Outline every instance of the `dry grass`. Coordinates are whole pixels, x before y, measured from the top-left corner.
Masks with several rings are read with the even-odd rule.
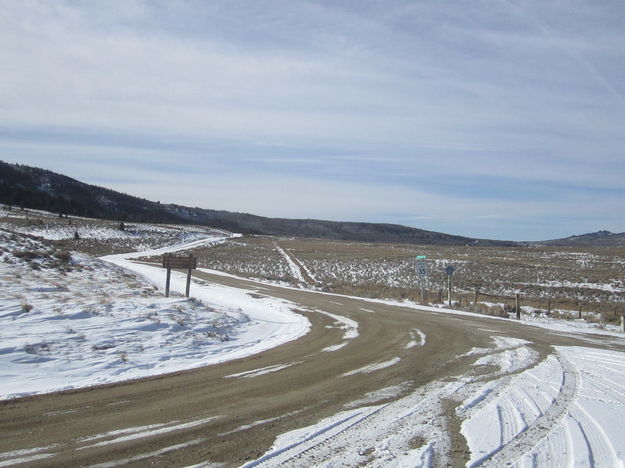
[[[551,316],[569,315],[559,311],[573,311],[575,319],[581,300],[583,317],[607,323],[618,323],[620,313],[625,312],[625,279],[622,273],[625,262],[625,248],[555,247],[424,246],[396,244],[381,244],[257,236],[246,236],[212,248],[195,251],[199,258],[200,266],[229,272],[237,275],[296,284],[285,260],[275,249],[276,243],[300,261],[315,280],[311,286],[325,291],[376,298],[385,298],[421,302],[421,293],[417,277],[414,272],[414,259],[416,255],[427,255],[430,269],[429,281],[426,288],[426,303],[447,302],[447,278],[443,269],[450,264],[456,268],[453,278],[454,300],[459,302],[457,307],[490,315],[505,316],[514,311],[514,294],[520,293],[522,306],[530,306],[546,313],[551,300]],[[480,295],[479,301],[487,303],[474,304],[476,289],[491,296]],[[588,312],[599,313],[599,320]]]

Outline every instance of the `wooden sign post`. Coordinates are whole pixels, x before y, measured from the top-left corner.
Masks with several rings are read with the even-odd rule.
[[[192,270],[197,268],[197,258],[190,254],[187,256],[174,256],[170,253],[163,256],[163,260],[162,267],[167,269],[166,284],[166,297],[169,297],[170,287],[171,269],[187,269],[186,297],[189,297],[190,293],[191,274]]]

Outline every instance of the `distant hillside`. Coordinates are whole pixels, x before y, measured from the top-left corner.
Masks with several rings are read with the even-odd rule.
[[[60,174],[45,170],[22,165],[4,163],[0,160],[0,201],[5,204],[80,216],[140,222],[186,222],[183,218],[167,212],[160,204],[104,188],[86,184]]]
[[[511,242],[477,239],[434,232],[399,225],[385,224],[325,221],[310,219],[288,219],[263,217],[249,214],[189,207],[172,204],[162,204],[121,193],[105,188],[83,183],[76,180],[47,170],[16,164],[10,164],[0,161],[0,203],[72,215],[125,221],[165,223],[201,224],[246,234],[259,234],[326,238],[330,239],[375,242],[452,245],[515,245]]]
[[[540,245],[565,246],[625,246],[625,233],[614,233],[604,230],[602,230],[597,232],[571,236],[566,238],[552,240],[541,242]]]

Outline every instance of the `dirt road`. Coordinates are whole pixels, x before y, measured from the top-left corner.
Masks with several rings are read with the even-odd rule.
[[[468,373],[475,357],[462,355],[474,348],[492,346],[492,336],[501,335],[529,340],[539,359],[549,353],[552,345],[576,345],[608,347],[624,351],[625,347],[609,339],[559,334],[509,321],[420,311],[355,299],[262,285],[247,281],[198,273],[205,280],[246,289],[255,294],[285,298],[297,304],[312,323],[312,330],[303,338],[255,356],[206,368],[143,380],[5,402],[0,405],[0,466],[23,463],[29,466],[105,466],[128,465],[185,466],[206,462],[238,466],[262,456],[279,434],[311,424],[344,410],[345,406],[376,390],[396,386],[405,394],[433,381]],[[451,404],[446,415],[448,428],[451,432],[448,463],[461,466],[466,460],[466,447],[457,432],[454,408]],[[345,321],[341,322],[336,315],[357,322],[357,337],[354,328],[347,337]],[[483,378],[489,378],[489,370],[485,368]]]

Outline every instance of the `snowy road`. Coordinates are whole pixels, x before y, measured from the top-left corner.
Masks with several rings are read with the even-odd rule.
[[[272,298],[287,301],[311,322],[309,333],[270,349],[217,365],[125,384],[108,385],[87,390],[33,397],[4,404],[0,410],[0,467],[22,463],[32,466],[78,465],[97,466],[140,465],[175,466],[222,464],[226,466],[420,466],[599,466],[623,466],[625,440],[618,426],[625,416],[625,345],[621,337],[564,333],[469,314],[458,315],[266,285],[222,275],[197,272],[196,282],[214,292],[223,287],[260,304]],[[145,265],[133,265],[149,278],[162,270]]]

